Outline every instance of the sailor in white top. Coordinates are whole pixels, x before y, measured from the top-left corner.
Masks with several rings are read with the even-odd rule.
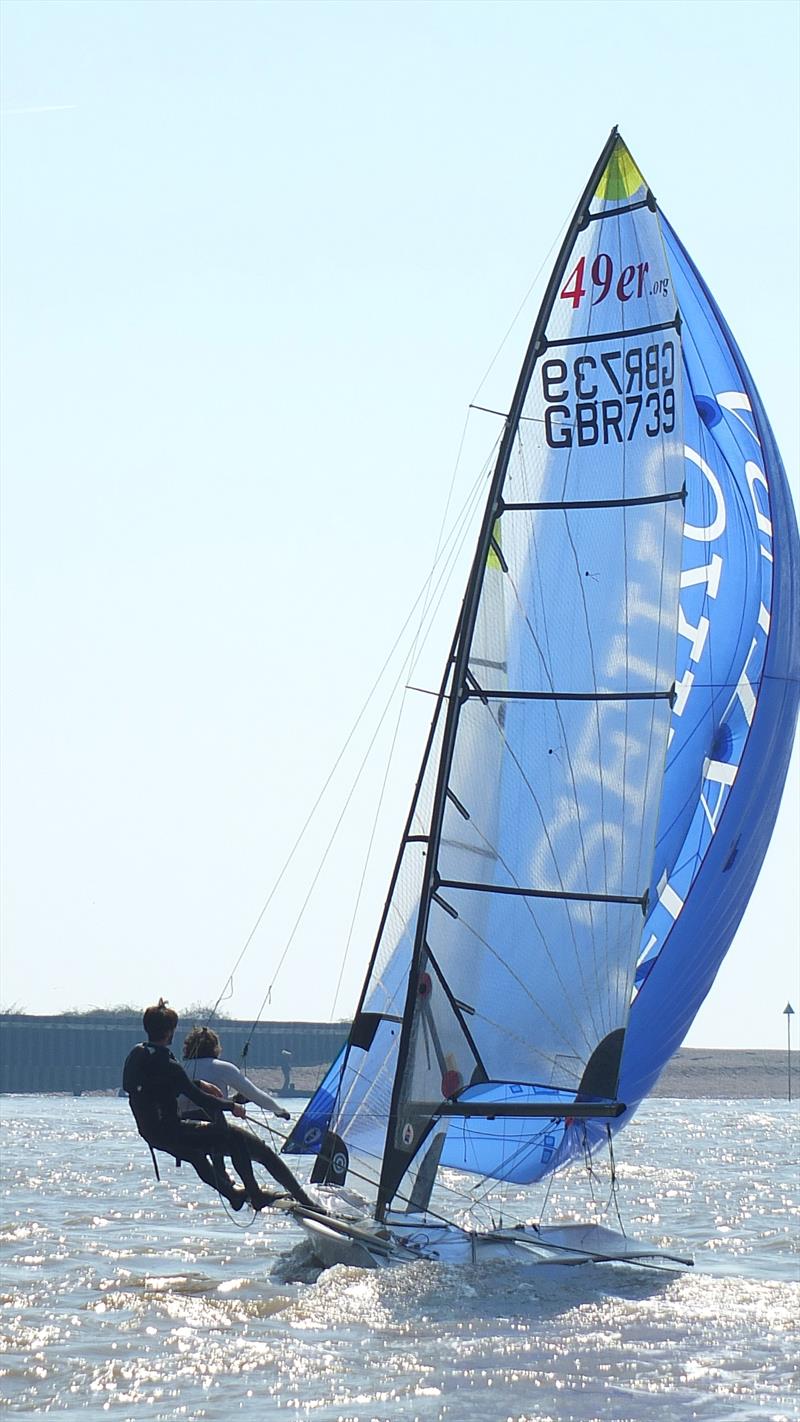
[[[290,1120],[290,1113],[279,1106],[269,1095],[258,1088],[233,1063],[220,1059],[221,1046],[218,1034],[208,1027],[194,1027],[186,1036],[183,1047],[184,1067],[190,1077],[198,1081],[202,1081],[217,1089],[223,1099],[228,1099],[230,1092],[269,1111],[282,1120]],[[186,1096],[178,1099],[178,1108],[181,1116],[187,1115],[196,1109]]]
[[[220,1059],[221,1046],[218,1035],[209,1027],[194,1027],[186,1036],[183,1047],[184,1067],[189,1076],[208,1085],[213,1093],[219,1092],[221,1098],[227,1098],[229,1090],[233,1090],[240,1099],[260,1105],[283,1120],[290,1120],[290,1113],[282,1108],[268,1095],[260,1090],[232,1063]],[[259,1141],[257,1158],[269,1171],[287,1195],[304,1207],[319,1213],[326,1213],[304,1190],[281,1157],[268,1147],[265,1142]],[[178,1097],[178,1111],[182,1117],[188,1117],[197,1109],[187,1097]],[[281,1197],[269,1197],[262,1191],[261,1199],[272,1204]],[[211,1159],[217,1169],[223,1166],[212,1154]]]

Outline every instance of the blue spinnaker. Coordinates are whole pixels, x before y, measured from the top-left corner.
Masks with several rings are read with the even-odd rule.
[[[713,580],[686,610],[682,676],[695,675],[667,770],[660,826],[665,887],[643,934],[640,989],[633,1003],[622,1066],[620,1097],[631,1105],[640,1102],[683,1039],[716,974],[744,912],[768,846],[780,802],[792,748],[800,688],[800,547],[794,510],[783,466],[763,405],[734,338],[703,281],[669,224],[661,220],[684,321],[684,359],[700,417],[697,444],[717,478],[714,525],[724,507],[727,521],[721,533],[695,546],[704,553],[697,563],[715,567]],[[681,773],[680,748],[695,736],[705,751],[699,793]],[[718,640],[737,649],[724,676],[718,671]],[[691,649],[701,618],[708,618],[708,631],[698,657],[692,659]],[[688,826],[682,844],[673,825]],[[715,698],[706,689],[724,683]],[[693,705],[696,688],[704,699]]]
[[[797,527],[784,472],[762,404],[727,325],[620,138],[608,144],[560,255],[534,332],[506,430],[456,644],[350,1044],[301,1121],[332,1130],[377,1171],[384,1203],[427,1154],[436,1163],[502,1180],[534,1182],[625,1123],[685,1036],[736,930],[756,879],[777,813],[793,739],[800,685]],[[554,1119],[437,1117],[436,1102],[553,1103]],[[601,1103],[615,1097],[628,1107],[617,1121],[565,1117],[568,1102]],[[299,1128],[289,1148],[304,1149]]]
[[[342,1069],[347,1047],[343,1047],[329,1068],[325,1076],[292,1130],[283,1148],[283,1152],[289,1154],[319,1154],[338,1095]]]

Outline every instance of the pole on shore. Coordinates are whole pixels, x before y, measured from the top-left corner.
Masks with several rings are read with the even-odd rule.
[[[788,1100],[791,1104],[792,1098],[791,1065],[791,1018],[794,1014],[794,1010],[788,1002],[783,1014],[787,1020],[787,1066],[788,1088]]]

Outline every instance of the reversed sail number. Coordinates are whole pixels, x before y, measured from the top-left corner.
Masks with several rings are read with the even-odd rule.
[[[647,345],[580,355],[569,363],[561,359],[547,359],[541,366],[542,391],[545,404],[545,432],[547,444],[552,448],[630,442],[639,428],[649,438],[671,434],[675,428],[675,357],[673,340]]]

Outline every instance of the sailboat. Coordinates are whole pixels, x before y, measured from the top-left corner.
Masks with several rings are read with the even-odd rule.
[[[775,822],[793,739],[800,685],[797,527],[784,470],[760,397],[725,319],[615,128],[591,173],[552,271],[504,425],[477,546],[367,972],[346,1044],[292,1131],[284,1152],[317,1156],[311,1180],[329,1187],[329,1214],[295,1210],[319,1260],[377,1267],[415,1258],[690,1263],[599,1224],[475,1223],[430,1203],[437,1179],[528,1186],[606,1148],[630,1121],[685,1035],[717,972],[752,892]]]

